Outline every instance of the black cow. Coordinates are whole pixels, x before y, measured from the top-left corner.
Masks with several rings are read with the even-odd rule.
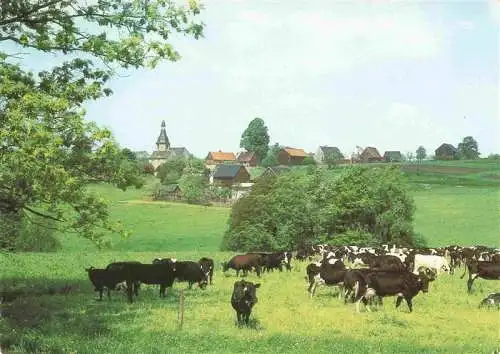
[[[291,258],[292,256],[290,252],[276,252],[272,253],[262,252],[263,253],[256,252],[251,253],[247,253],[247,255],[257,255],[261,256],[261,266],[264,268],[261,270],[269,272],[277,268],[281,273],[283,269],[283,264],[285,267],[288,271],[291,271]]]
[[[110,300],[110,290],[115,290],[117,285],[125,280],[122,275],[118,272],[111,270],[103,269],[99,269],[92,267],[84,269],[87,271],[89,279],[94,286],[94,290],[99,292],[99,300],[102,301],[104,288],[108,289],[107,290],[107,296]]]
[[[347,269],[345,273],[343,282],[344,294],[344,304],[347,304],[347,300],[350,296],[350,302],[355,302],[356,293],[357,287],[361,284],[365,284],[364,277],[364,273],[372,272],[373,270],[368,268],[360,269]],[[383,304],[382,297],[377,296],[377,304],[381,305]]]
[[[494,305],[496,305],[497,309],[499,309],[500,307],[500,293],[490,293],[489,295],[480,302],[479,307],[480,308],[487,306],[488,308]]]
[[[200,264],[203,271],[206,274],[210,284],[212,284],[212,281],[214,269],[214,263],[213,259],[205,257],[203,257],[197,262]]]
[[[139,282],[147,284],[156,284],[160,285],[160,297],[165,297],[166,291],[167,288],[172,287],[175,277],[175,269],[172,262],[165,261],[160,263],[150,264],[133,263],[125,262],[117,263],[107,266],[112,270],[117,272],[121,278],[125,280],[127,285],[128,302],[133,302],[132,292],[134,287],[134,283]]]
[[[379,270],[398,271],[405,271],[406,268],[401,259],[396,256],[392,255],[379,255],[370,259],[369,264],[370,268]]]
[[[236,270],[236,275],[239,276],[240,270],[243,270],[243,276],[247,276],[248,272],[254,268],[258,277],[260,277],[261,271],[261,267],[262,257],[257,254],[248,254],[246,255],[237,255],[232,258],[228,262],[222,263],[224,272],[231,268]]]
[[[426,294],[428,291],[429,282],[435,280],[435,274],[429,269],[425,269],[416,275],[408,271],[401,272],[389,271],[373,271],[364,273],[360,273],[363,281],[358,283],[356,291],[357,311],[360,312],[360,303],[362,300],[368,311],[371,311],[368,305],[368,300],[376,295],[383,297],[397,295],[396,308],[401,304],[403,297],[406,301],[410,312],[412,312],[412,299],[421,291]]]
[[[462,279],[465,275],[468,269],[469,274],[469,278],[467,284],[468,291],[470,294],[474,280],[478,278],[478,277],[487,280],[500,280],[500,264],[495,263],[486,261],[478,261],[472,260],[467,263],[467,268],[461,278]]]
[[[198,283],[199,288],[203,289],[207,286],[208,280],[206,273],[203,271],[202,267],[198,262],[188,261],[177,261],[175,264],[175,269],[174,273],[177,280],[181,282],[187,281],[189,289],[191,289],[193,284]]]
[[[240,280],[235,282],[233,291],[231,299],[231,304],[237,315],[237,319],[238,325],[242,325],[244,322],[247,326],[249,323],[249,317],[252,311],[253,306],[257,303],[256,289],[260,287],[259,283],[255,284],[244,280]]]

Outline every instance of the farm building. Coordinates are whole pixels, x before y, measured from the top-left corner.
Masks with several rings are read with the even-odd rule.
[[[277,176],[283,173],[291,171],[291,168],[287,166],[272,166],[274,167],[269,167],[265,169],[259,177],[259,178],[264,177],[273,176]]]
[[[444,143],[442,145],[435,150],[435,159],[438,160],[453,160],[457,158],[458,150],[452,144]]]
[[[285,147],[279,151],[278,156],[277,155],[278,160],[281,165],[299,165],[303,162],[305,157],[308,156],[306,152],[302,149],[293,148],[287,147]]]
[[[205,160],[205,164],[208,168],[213,169],[214,169],[216,165],[220,164],[231,163],[233,164],[237,163],[236,157],[234,153],[232,152],[223,152],[219,150],[220,151],[214,152],[209,152]]]
[[[250,183],[250,174],[245,166],[233,164],[219,164],[215,166],[215,169],[211,177],[210,182],[217,185],[231,188],[235,184],[246,183]]]
[[[249,167],[253,167],[257,166],[258,161],[257,160],[257,155],[253,152],[242,152],[238,153],[237,158],[238,162],[244,166]]]
[[[177,184],[170,184],[164,186],[156,191],[154,198],[157,200],[179,200],[182,198],[183,194],[181,189],[179,185]]]
[[[387,162],[401,162],[403,161],[403,157],[400,151],[386,151],[384,154],[383,159]]]
[[[160,133],[156,142],[157,150],[153,152],[150,158],[150,162],[155,169],[165,162],[170,158],[179,156],[189,158],[191,155],[188,150],[184,147],[171,147],[169,139],[166,133],[166,125],[164,119],[161,124],[161,128]]]
[[[361,162],[372,162],[383,161],[383,158],[375,147],[366,147],[362,152],[359,157]]]
[[[339,147],[325,146],[319,146],[314,156],[315,160],[319,163],[321,164],[326,163],[326,160],[331,156],[334,162],[335,161],[339,161],[344,159],[344,156],[338,148]]]

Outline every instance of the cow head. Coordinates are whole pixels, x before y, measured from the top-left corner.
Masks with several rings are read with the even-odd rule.
[[[260,287],[260,283],[255,284],[244,280],[234,282],[234,287],[232,297],[232,301],[238,302],[245,301],[250,307],[257,303],[256,289]]]
[[[425,267],[419,267],[418,271],[419,275],[419,279],[421,284],[421,289],[423,293],[427,293],[428,292],[429,282],[434,281],[436,278],[436,270]]]

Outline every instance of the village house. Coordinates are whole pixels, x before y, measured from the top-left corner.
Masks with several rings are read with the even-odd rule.
[[[286,148],[281,149],[278,154],[277,157],[278,160],[281,165],[298,165],[302,164],[306,156],[308,156],[306,152],[302,149],[288,147],[284,147]]]
[[[387,162],[401,162],[403,161],[403,157],[400,151],[386,151],[384,154],[383,159]]]
[[[453,160],[457,158],[458,152],[457,148],[455,148],[452,144],[444,143],[442,145],[438,147],[435,151],[435,159],[438,160]]]
[[[241,152],[237,154],[237,159],[240,164],[247,167],[256,167],[258,163],[257,156],[254,152]]]
[[[212,170],[215,169],[216,165],[221,164],[236,164],[237,162],[235,154],[232,152],[223,152],[220,150],[216,152],[209,152],[205,160],[205,163],[206,167]]]
[[[375,147],[366,147],[360,155],[359,158],[361,162],[372,162],[383,161],[383,158]]]
[[[150,162],[156,170],[159,166],[167,161],[167,159],[174,157],[180,157],[189,158],[191,155],[188,150],[184,147],[171,147],[169,139],[166,133],[166,125],[164,120],[162,120],[160,134],[156,142],[157,150],[153,152],[149,159],[150,159]]]
[[[229,188],[236,184],[246,183],[250,183],[250,174],[246,168],[247,167],[237,164],[216,164],[215,168],[210,177],[210,183],[216,185]]]
[[[314,156],[314,159],[320,164],[325,164],[327,160],[331,157],[334,162],[344,161],[344,156],[338,148],[339,147],[325,146],[319,146]]]

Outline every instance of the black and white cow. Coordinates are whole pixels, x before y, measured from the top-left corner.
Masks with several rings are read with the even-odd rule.
[[[210,284],[212,284],[212,280],[214,271],[214,263],[213,259],[205,257],[202,257],[198,262],[201,266],[202,269],[205,273],[206,274]]]
[[[360,273],[360,280],[356,287],[356,309],[360,313],[360,303],[362,300],[368,311],[371,311],[368,302],[372,297],[377,296],[383,297],[390,296],[397,296],[396,305],[396,309],[401,304],[403,297],[406,301],[410,312],[412,312],[412,299],[421,291],[426,294],[428,291],[429,282],[435,280],[435,274],[430,269],[422,270],[418,276],[408,271],[401,272],[387,271],[371,271]]]
[[[339,259],[333,258],[329,258],[329,259],[325,257],[319,264],[317,263],[313,265],[317,267],[317,273],[311,278],[312,273],[308,273],[308,279],[310,283],[308,289],[311,298],[314,296],[316,289],[319,285],[333,286],[337,286],[340,288],[339,293],[339,299],[342,295],[342,289],[346,268],[345,264]]]
[[[487,297],[482,300],[479,305],[479,308],[486,307],[490,308],[491,307],[495,305],[498,310],[500,307],[500,293],[490,293]]]

